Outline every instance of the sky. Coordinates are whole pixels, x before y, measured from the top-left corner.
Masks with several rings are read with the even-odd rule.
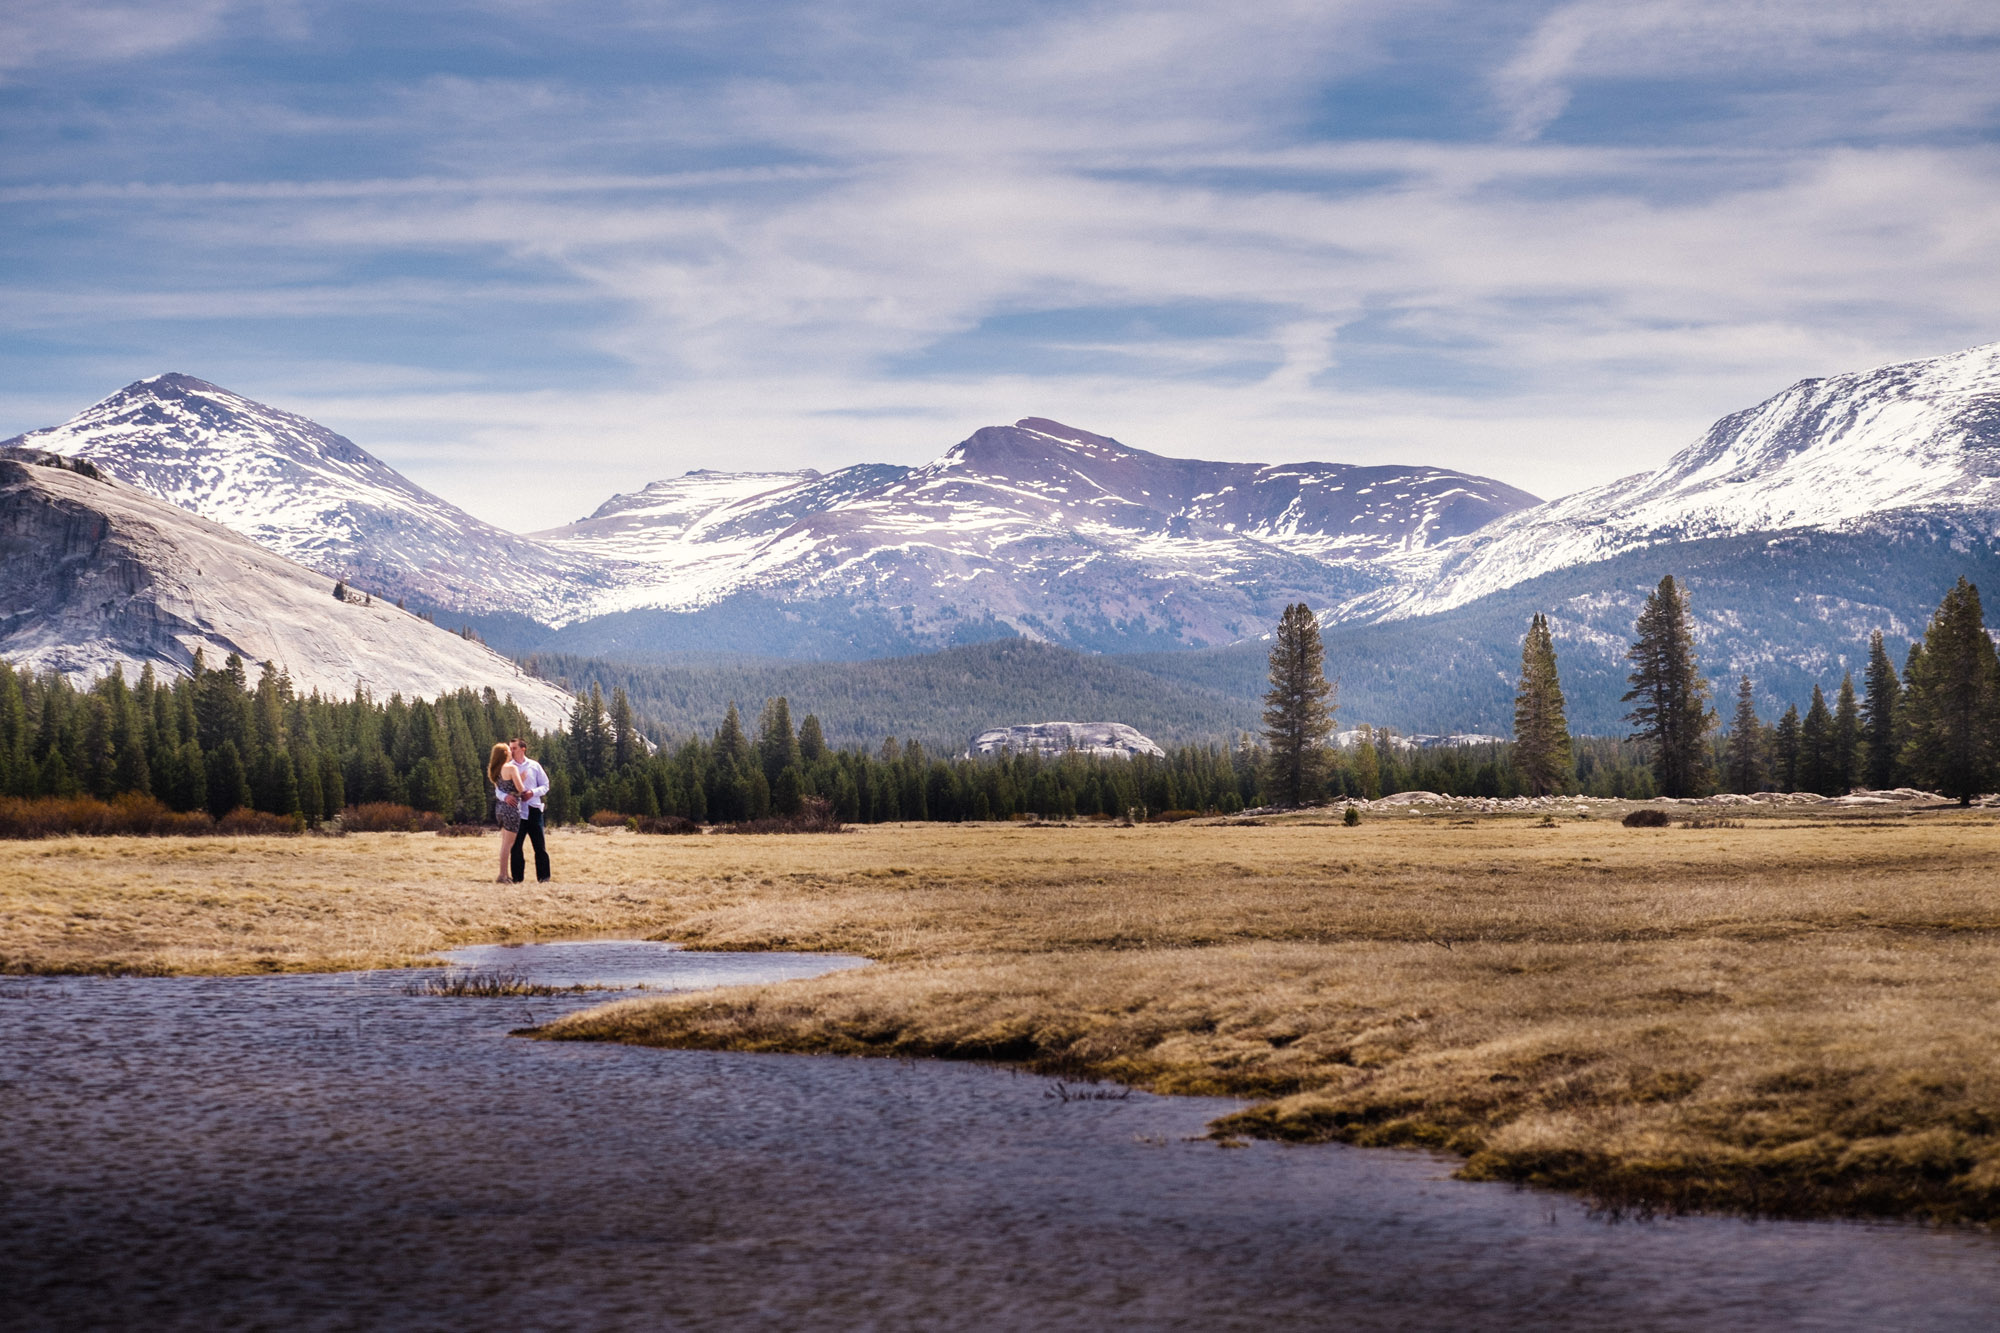
[[[453,0],[422,6],[301,0],[12,0],[0,9],[0,437],[63,420],[136,378],[178,370],[324,422],[480,517],[528,531],[578,518],[613,493],[694,468],[767,469],[928,460],[981,426],[1044,415],[1162,453],[1225,459],[1444,464],[1555,496],[1659,463],[1712,422],[1798,380],[2000,341],[2000,6],[1989,0],[1646,0],[1189,3],[615,3]]]

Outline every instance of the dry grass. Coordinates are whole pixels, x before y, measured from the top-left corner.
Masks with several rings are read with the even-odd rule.
[[[1443,1147],[1466,1155],[1466,1175],[1577,1188],[1612,1206],[2000,1219],[2000,829],[1986,815],[1953,813],[1889,822],[1751,820],[1746,827],[1627,829],[1611,823],[1383,818],[1352,828],[1284,819],[1256,826],[871,828],[836,837],[650,839],[622,832],[561,835],[554,847],[562,883],[504,888],[477,882],[485,862],[455,841],[403,835],[256,842],[78,841],[28,845],[0,871],[0,959],[10,969],[210,970],[409,963],[450,942],[593,932],[670,936],[708,947],[842,949],[874,955],[882,966],[779,986],[622,1001],[553,1024],[543,1035],[677,1046],[1020,1060],[1061,1076],[1103,1077],[1166,1092],[1234,1093],[1259,1100],[1218,1132]]]

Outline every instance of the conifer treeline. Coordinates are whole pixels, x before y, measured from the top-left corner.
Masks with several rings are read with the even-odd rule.
[[[889,741],[873,751],[831,749],[816,716],[794,722],[785,699],[768,700],[751,731],[733,706],[714,735],[649,749],[622,691],[581,695],[569,727],[547,734],[533,732],[518,708],[488,692],[463,690],[433,701],[300,695],[281,672],[265,666],[253,684],[239,658],[168,681],[146,668],[133,683],[116,671],[83,691],[54,674],[36,675],[0,664],[0,797],[152,795],[175,810],[225,815],[241,807],[323,823],[351,804],[398,802],[462,823],[490,817],[482,762],[493,741],[523,734],[551,774],[551,821],[579,821],[600,810],[723,822],[793,811],[809,796],[826,797],[844,821],[934,820],[1238,810],[1268,802],[1265,751],[1249,741],[1176,747],[1163,758],[1013,755],[978,759],[932,755],[919,744]],[[1466,795],[1515,795],[1522,790],[1506,746],[1410,752],[1387,732],[1364,729],[1362,744],[1328,751],[1321,774],[1326,794],[1374,797],[1412,788]],[[1583,741],[1577,772],[1584,789],[1602,795],[1651,795],[1636,747],[1612,741]]]
[[[351,804],[388,800],[458,819],[484,818],[487,791],[483,771],[487,748],[494,740],[528,731],[522,711],[492,693],[463,690],[431,702],[300,696],[282,673],[266,665],[253,686],[235,653],[219,668],[209,668],[198,652],[191,675],[163,682],[148,665],[132,684],[118,671],[79,691],[55,673],[37,676],[0,663],[0,796],[112,797],[128,793],[151,795],[177,811],[206,811],[218,818],[242,807],[319,823]]]
[[[1685,591],[1670,575],[1648,596],[1630,653],[1633,742],[1645,746],[1656,789],[1665,796],[1699,796],[1716,789],[1745,794],[1768,790],[1839,795],[1859,786],[1880,789],[1910,784],[1967,802],[2000,780],[2000,657],[1984,625],[1978,589],[1963,578],[1947,593],[1898,674],[1879,630],[1871,635],[1862,693],[1846,673],[1831,704],[1816,684],[1804,714],[1792,703],[1773,725],[1764,723],[1756,712],[1754,683],[1747,674],[1739,677],[1731,723],[1719,739],[1713,735],[1718,718],[1708,706],[1709,684],[1699,671]],[[1527,635],[1517,707],[1515,759],[1526,783],[1539,789],[1548,728],[1536,719],[1562,703],[1545,618],[1537,615]]]
[[[1817,687],[1803,714],[1793,705],[1772,725],[1757,718],[1751,681],[1739,680],[1730,728],[1718,738],[1687,639],[1666,656],[1635,644],[1633,685],[1641,725],[1680,708],[1682,743],[1695,747],[1663,764],[1659,733],[1628,740],[1568,736],[1546,619],[1532,624],[1524,646],[1517,743],[1409,751],[1389,731],[1361,727],[1359,744],[1324,748],[1306,768],[1280,763],[1251,739],[1177,747],[1163,758],[1014,755],[976,759],[938,755],[891,738],[875,751],[831,749],[816,716],[794,723],[786,699],[766,700],[752,735],[734,704],[714,735],[650,747],[621,689],[607,702],[593,685],[563,730],[537,735],[512,701],[465,689],[432,701],[301,695],[269,664],[252,684],[240,658],[168,682],[147,667],[133,683],[116,672],[86,690],[0,664],[0,797],[151,795],[178,812],[252,809],[320,824],[351,804],[396,801],[461,823],[491,816],[483,759],[493,741],[524,734],[552,776],[551,822],[580,821],[601,810],[722,822],[796,812],[807,797],[824,797],[845,822],[1238,810],[1271,802],[1283,785],[1288,802],[1425,790],[1451,795],[1505,797],[1559,790],[1637,799],[1714,789],[1843,792],[1854,786],[1917,785],[1967,800],[2000,777],[2000,658],[1985,630],[1977,590],[1962,579],[1944,600],[1898,673],[1878,632],[1871,641],[1862,690],[1845,678],[1831,703]],[[1311,690],[1312,644],[1304,642],[1309,612],[1292,629],[1313,728],[1329,726],[1331,712]],[[1653,618],[1669,637],[1685,599]]]

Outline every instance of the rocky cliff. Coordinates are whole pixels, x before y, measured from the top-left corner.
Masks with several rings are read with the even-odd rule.
[[[228,530],[53,454],[16,448],[0,451],[0,657],[34,669],[55,669],[81,682],[120,666],[185,673],[199,649],[213,666],[235,651],[251,666],[270,661],[288,671],[296,688],[346,697],[360,687],[381,698],[393,693],[429,698],[467,686],[512,696],[539,728],[560,725],[568,714],[569,696],[484,647],[384,602],[336,601],[331,581]]]

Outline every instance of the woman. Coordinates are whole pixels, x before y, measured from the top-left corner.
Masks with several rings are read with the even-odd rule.
[[[512,883],[509,858],[521,826],[521,808],[519,801],[525,790],[510,756],[509,746],[503,742],[494,744],[489,755],[487,773],[494,790],[496,814],[501,834],[496,883]]]

